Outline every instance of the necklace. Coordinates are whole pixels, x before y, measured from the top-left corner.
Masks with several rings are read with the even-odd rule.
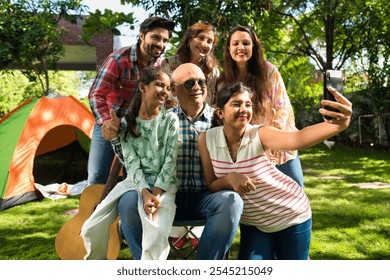
[[[236,162],[237,158],[237,154],[240,147],[243,136],[242,134],[241,136],[238,142],[237,141],[237,146],[234,152],[231,149],[229,145],[228,146],[229,152],[233,162]],[[226,139],[226,136],[225,137]]]

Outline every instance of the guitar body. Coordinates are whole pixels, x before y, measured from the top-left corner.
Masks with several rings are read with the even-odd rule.
[[[86,253],[83,240],[80,235],[81,229],[84,223],[92,214],[96,207],[101,201],[102,194],[104,191],[105,185],[101,184],[93,185],[86,188],[82,193],[80,197],[80,205],[78,213],[62,226],[57,235],[55,241],[55,246],[58,256],[63,260],[83,260]],[[119,217],[118,217],[111,226],[109,230],[110,236],[108,246],[107,259],[114,260],[118,257],[121,247],[118,228]]]

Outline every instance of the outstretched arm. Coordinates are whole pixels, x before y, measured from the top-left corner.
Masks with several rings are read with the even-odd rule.
[[[259,136],[264,147],[277,150],[297,150],[307,148],[317,144],[339,133],[347,128],[350,123],[352,112],[352,105],[350,101],[333,88],[329,87],[329,91],[333,94],[338,102],[334,102],[322,99],[321,104],[340,110],[337,112],[330,111],[323,108],[319,110],[322,115],[332,117],[332,120],[324,120],[324,122],[307,127],[299,131],[290,132],[279,130],[273,127],[267,126],[259,128]]]

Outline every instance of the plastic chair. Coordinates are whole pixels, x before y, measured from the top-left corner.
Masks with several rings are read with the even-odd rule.
[[[192,231],[194,227],[200,226],[204,226],[206,224],[206,220],[176,220],[172,223],[174,227],[185,227],[185,232],[174,240],[171,236],[169,239],[169,243],[173,254],[180,257],[184,260],[193,259],[197,251],[197,247],[193,248],[191,244],[185,244],[182,248],[178,248],[175,246],[180,239],[185,238],[189,236],[196,239],[199,243],[200,236],[198,236]],[[224,257],[225,261],[229,259],[229,250]]]

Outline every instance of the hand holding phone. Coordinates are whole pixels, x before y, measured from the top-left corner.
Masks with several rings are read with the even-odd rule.
[[[324,90],[323,99],[329,100],[332,101],[336,102],[338,101],[334,98],[333,94],[328,91],[327,87],[330,86],[336,89],[338,92],[343,93],[343,82],[342,71],[338,70],[326,70],[324,73]],[[328,106],[323,106],[326,110],[338,112],[338,110]],[[332,118],[325,116],[326,119],[332,119]]]

